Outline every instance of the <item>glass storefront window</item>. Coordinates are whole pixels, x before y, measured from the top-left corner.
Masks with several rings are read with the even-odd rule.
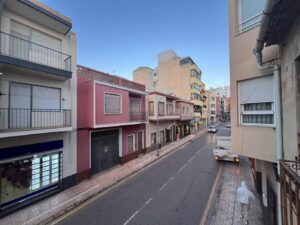
[[[62,160],[62,152],[56,152],[54,153],[44,154],[26,158],[14,160],[6,162],[0,163],[1,181],[1,206],[9,205],[15,202],[28,196],[34,195],[35,192],[45,189],[49,188],[58,184],[61,178]]]

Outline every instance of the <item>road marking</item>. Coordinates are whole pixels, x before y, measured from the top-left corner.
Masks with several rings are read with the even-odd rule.
[[[219,168],[219,170],[216,178],[213,185],[212,190],[209,197],[205,210],[199,225],[204,225],[206,221],[209,209],[211,205],[212,199],[217,185],[219,178],[222,166],[222,164]]]
[[[126,225],[138,214],[139,210],[137,210],[124,224],[122,225]]]
[[[164,185],[163,183],[163,186],[158,190],[161,191],[167,186],[167,181]]]

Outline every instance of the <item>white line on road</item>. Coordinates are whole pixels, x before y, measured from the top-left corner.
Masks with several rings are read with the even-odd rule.
[[[122,225],[126,225],[138,214],[139,210],[137,210],[124,224]]]
[[[164,185],[163,183],[163,186],[158,190],[161,191],[167,186],[167,181]]]
[[[152,199],[152,197],[151,197],[146,201],[145,205],[147,205]]]

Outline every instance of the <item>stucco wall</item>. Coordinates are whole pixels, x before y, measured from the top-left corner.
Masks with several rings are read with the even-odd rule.
[[[284,42],[286,44],[281,47],[281,68],[282,102],[282,110],[283,132],[283,144],[284,158],[290,160],[295,160],[295,157],[299,157],[298,136],[300,125],[299,127],[300,119],[300,99],[297,95],[297,74],[300,75],[300,67],[299,63],[300,51],[300,17],[298,17],[288,34]]]
[[[256,67],[256,59],[253,53],[253,50],[255,46],[259,28],[257,27],[243,33],[238,33],[238,8],[237,1],[233,0],[229,0],[229,33],[230,55],[230,73],[231,99],[230,103],[231,109],[231,113],[232,147],[234,151],[241,153],[246,156],[268,161],[276,162],[275,139],[275,129],[271,127],[243,126],[239,124],[238,88],[238,81],[258,77],[264,75],[273,74],[273,70],[261,70]],[[264,49],[264,61],[279,57],[278,56],[278,47],[275,46]]]
[[[142,131],[144,132],[144,138],[143,143],[144,141],[144,148],[146,145],[146,133],[145,124],[138,124],[140,125],[124,126],[122,128],[122,156],[126,156],[127,146],[127,136],[130,135],[134,135],[134,145],[135,145],[134,149],[137,150],[137,132]]]

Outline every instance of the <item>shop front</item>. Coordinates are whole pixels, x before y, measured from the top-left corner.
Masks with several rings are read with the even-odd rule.
[[[28,145],[8,148],[0,149],[0,171],[1,177],[0,181],[1,185],[0,211],[0,215],[15,208],[41,198],[51,193],[59,190],[61,186],[62,174],[62,151],[59,150],[63,148],[63,143],[62,139],[57,141],[54,141]]]

